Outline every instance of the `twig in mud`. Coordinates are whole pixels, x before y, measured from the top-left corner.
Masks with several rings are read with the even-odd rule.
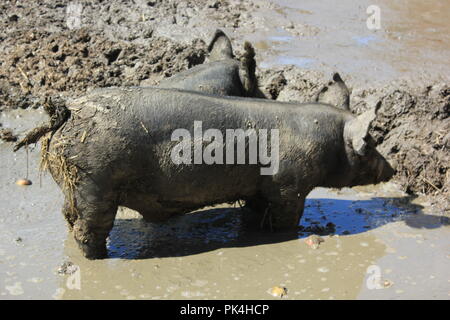
[[[31,84],[29,79],[25,72],[18,66],[18,68],[22,75],[25,79],[27,82],[27,84]]]
[[[144,125],[142,121],[140,123],[142,127],[145,131],[148,135],[149,133],[148,129],[144,126]]]
[[[23,84],[19,82],[19,86],[21,87],[22,91],[26,93],[27,92],[28,92],[27,88],[26,88],[22,85]]]
[[[88,131],[84,130],[82,136],[80,140],[81,143],[85,143],[84,142],[86,138],[87,132]]]
[[[441,191],[442,190],[437,187],[427,179],[425,177],[421,176],[421,177],[423,180],[423,181],[427,183],[437,190],[437,191]]]

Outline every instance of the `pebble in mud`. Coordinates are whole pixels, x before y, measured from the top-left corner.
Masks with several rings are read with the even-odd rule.
[[[67,262],[64,262],[58,267],[57,272],[58,274],[63,275],[67,275],[75,273],[78,269],[78,266],[69,261],[65,261]]]
[[[22,186],[27,186],[32,184],[32,182],[28,179],[20,179],[16,181],[16,184]]]
[[[287,295],[287,288],[278,286],[277,286],[270,288],[268,291],[269,294],[275,297],[283,298],[283,297]]]
[[[312,235],[305,239],[305,243],[311,248],[314,249],[318,249],[321,243],[325,241],[324,240],[322,237],[316,235]]]

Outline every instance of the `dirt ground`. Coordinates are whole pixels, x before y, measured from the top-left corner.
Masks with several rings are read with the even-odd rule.
[[[436,292],[436,298],[445,298],[449,287],[447,274],[440,271],[448,264],[448,220],[450,205],[449,159],[450,135],[449,110],[450,106],[449,23],[445,14],[450,8],[446,1],[436,0],[426,6],[420,1],[379,2],[382,12],[382,29],[377,31],[368,30],[365,22],[370,1],[346,0],[336,9],[332,1],[300,4],[295,1],[184,0],[180,1],[112,1],[96,5],[88,1],[40,0],[31,2],[5,1],[0,2],[0,148],[1,170],[2,224],[12,221],[8,214],[14,213],[17,231],[12,231],[4,225],[2,238],[7,244],[0,248],[0,263],[5,265],[4,289],[0,288],[1,294],[8,297],[16,293],[27,296],[87,298],[96,292],[94,286],[83,292],[61,289],[63,280],[55,280],[54,274],[43,276],[24,276],[69,259],[89,272],[83,275],[105,287],[103,297],[218,298],[270,298],[261,289],[282,283],[289,288],[305,257],[321,258],[333,257],[335,242],[348,241],[350,262],[336,269],[360,265],[352,291],[336,293],[333,298],[374,297],[374,291],[384,297],[401,297],[401,290],[413,298]],[[206,46],[216,28],[221,28],[232,38],[238,57],[244,40],[250,40],[256,48],[257,70],[260,88],[271,100],[308,102],[330,77],[332,71],[338,71],[352,90],[351,109],[358,114],[380,100],[382,105],[372,132],[382,154],[396,166],[397,173],[392,182],[396,187],[386,194],[383,187],[367,190],[365,198],[349,190],[344,201],[367,201],[372,213],[386,206],[374,200],[382,193],[385,198],[419,199],[423,211],[433,215],[416,229],[400,218],[376,229],[376,222],[366,231],[339,230],[342,237],[325,240],[326,252],[308,251],[299,239],[233,249],[236,240],[241,244],[239,226],[226,231],[219,226],[222,218],[227,226],[240,219],[233,209],[229,217],[212,218],[210,210],[192,225],[201,231],[193,235],[187,228],[185,220],[174,222],[173,228],[181,228],[178,241],[161,251],[167,256],[174,256],[176,246],[192,236],[193,240],[181,257],[152,259],[151,271],[131,258],[142,259],[159,254],[170,227],[146,225],[127,211],[116,225],[111,240],[112,257],[125,257],[126,263],[110,267],[118,262],[86,263],[72,250],[59,213],[60,195],[49,177],[43,179],[44,190],[38,188],[40,183],[33,175],[32,195],[14,185],[14,180],[26,174],[25,152],[10,154],[13,142],[46,117],[42,113],[42,103],[47,96],[76,97],[95,87],[153,85],[161,79],[207,61]],[[397,279],[396,283],[409,283],[410,289],[362,290],[366,266],[381,259],[395,259],[395,268],[400,268],[402,255],[389,252],[391,246],[408,247],[400,241],[413,238],[414,244],[425,243],[437,265],[429,275],[434,279],[411,280]],[[27,232],[36,228],[42,222],[49,231],[58,230],[64,234],[54,236],[59,242],[46,245],[40,252],[49,256],[47,263],[38,259],[35,265],[19,258],[35,251],[30,246],[16,257],[13,248],[31,245],[26,235],[35,241],[43,240]],[[288,274],[284,280],[263,281],[264,277],[251,279],[244,266],[218,268],[210,262],[218,256],[223,259],[230,253],[234,262],[245,256],[256,255],[247,262],[254,267],[266,266],[260,274]],[[152,291],[145,293],[137,282],[147,273],[155,275],[161,267],[176,270],[182,269],[178,258],[205,272],[206,280],[191,271],[182,280],[158,275],[152,282]],[[135,269],[137,275],[131,289],[119,283],[109,289],[108,278],[95,280],[95,275],[110,269],[116,274],[127,268]],[[291,298],[330,298],[328,292],[338,288],[340,282],[306,293],[301,291],[322,281],[311,276],[311,283],[295,284],[299,289],[290,294]],[[244,284],[225,289],[232,278],[214,279],[214,270],[247,279],[248,287]],[[323,192],[318,198],[331,201],[330,212],[345,211],[338,205],[339,192]],[[37,148],[29,153],[29,176],[36,170]],[[400,234],[395,244],[387,244],[387,227]],[[350,274],[343,273],[324,277],[328,279],[350,279]],[[166,236],[146,239],[141,235],[156,231]],[[419,283],[424,292],[415,296],[413,282]],[[32,283],[50,283],[40,289],[27,288]],[[286,259],[294,254],[299,256],[292,266]],[[215,243],[209,250],[202,249],[205,241]],[[310,214],[313,207],[324,203],[310,200]],[[35,213],[45,210],[36,217],[27,217],[28,211]],[[280,259],[273,257],[277,249],[284,253]],[[308,265],[311,274],[321,265]],[[158,286],[167,288],[164,294],[157,294]],[[415,270],[419,274],[425,266],[419,264]],[[203,227],[208,221],[217,224],[211,227]],[[441,284],[438,290],[433,283],[439,279]],[[43,220],[59,218],[46,225]],[[18,196],[18,204],[8,202]],[[397,202],[390,210],[400,210]],[[24,271],[15,270],[22,262]],[[214,282],[219,291],[212,294]],[[363,253],[366,244],[372,249]],[[37,204],[31,210],[27,203]],[[138,239],[126,243],[131,236]],[[417,255],[412,261],[421,262]]]

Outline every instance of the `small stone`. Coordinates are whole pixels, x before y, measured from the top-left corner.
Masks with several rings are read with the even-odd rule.
[[[18,185],[25,186],[31,185],[33,183],[30,180],[26,179],[20,179],[16,181],[17,186]]]
[[[318,248],[322,242],[324,242],[323,238],[319,237],[321,236],[314,235],[312,235],[305,239],[305,242],[310,248],[314,249],[318,249]]]
[[[69,275],[74,273],[78,270],[78,266],[69,261],[66,261],[61,264],[57,270],[57,273],[61,275]]]
[[[287,288],[278,286],[275,286],[268,290],[268,293],[275,297],[277,297],[281,298],[286,295],[287,295]]]
[[[382,285],[384,288],[388,288],[392,286],[393,282],[392,284],[392,281],[388,280],[384,280],[382,283]]]

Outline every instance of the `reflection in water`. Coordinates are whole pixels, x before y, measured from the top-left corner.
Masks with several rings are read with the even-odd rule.
[[[370,35],[368,36],[356,36],[352,38],[360,45],[367,45],[371,42],[373,42],[379,40],[376,36]]]
[[[272,36],[268,38],[270,39],[269,40],[277,42],[277,41],[282,42],[288,42],[294,39],[293,38],[292,36]]]
[[[373,198],[369,200],[352,200],[330,199],[312,199],[307,201],[305,214],[302,220],[302,225],[307,228],[308,227],[320,226],[330,221],[335,227],[334,234],[344,235],[349,234],[356,234],[377,228],[391,222],[400,221],[404,220],[408,217],[419,212],[421,206],[415,205],[408,203],[405,205],[401,206],[401,201],[407,198]]]
[[[155,224],[146,222],[142,219],[116,219],[114,227],[109,238],[108,249],[110,258],[123,258],[127,259],[148,258],[166,256],[176,256],[194,254],[203,251],[207,248],[211,248],[212,243],[215,248],[225,245],[232,240],[239,238],[241,228],[240,213],[240,209],[226,208],[205,210],[207,211],[175,217],[164,223]]]
[[[307,199],[304,214],[301,221],[300,231],[297,236],[290,234],[275,234],[260,232],[248,232],[243,229],[241,221],[241,215],[246,213],[239,208],[227,207],[208,209],[194,213],[174,218],[165,223],[158,224],[148,223],[141,219],[116,219],[114,228],[110,236],[108,245],[110,258],[135,259],[141,259],[157,257],[184,256],[227,247],[239,247],[281,242],[306,237],[313,233],[318,234],[353,235],[366,232],[392,222],[405,221],[413,227],[422,228],[439,228],[444,221],[441,217],[425,216],[420,213],[421,206],[410,203],[411,198],[384,198],[378,197],[367,200],[349,200],[325,198]]]
[[[271,60],[261,63],[261,68],[265,68],[271,65],[294,65],[298,67],[305,67],[309,65],[314,62],[314,60],[309,58],[301,57],[294,57],[290,56],[278,55],[277,57],[272,60]]]

